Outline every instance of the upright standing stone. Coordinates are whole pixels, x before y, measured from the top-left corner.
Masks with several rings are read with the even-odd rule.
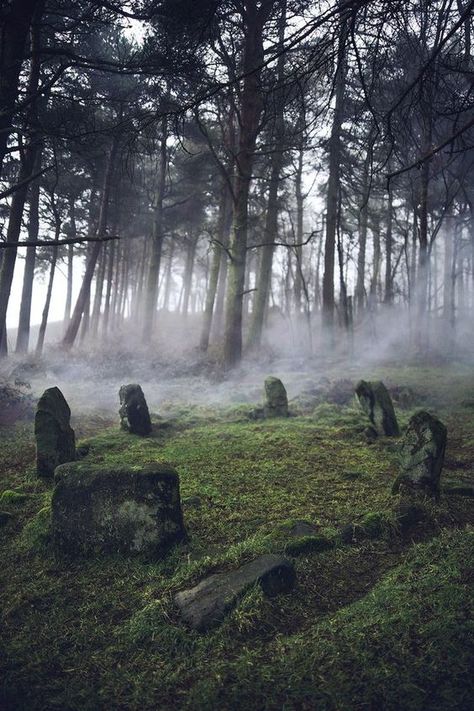
[[[121,406],[119,411],[122,429],[134,434],[144,436],[150,434],[152,429],[148,407],[141,387],[137,384],[129,384],[121,387],[119,393],[120,402]]]
[[[66,462],[74,461],[76,457],[75,444],[75,434],[70,425],[70,419],[71,411],[61,391],[56,387],[46,389],[38,402],[35,418],[35,426],[37,473],[39,477],[52,477],[57,466]]]
[[[179,490],[179,478],[177,472],[167,465],[155,464],[136,469],[121,467],[105,468],[82,461],[57,467],[55,474],[56,485],[52,497],[52,527],[54,543],[57,551],[71,555],[115,554],[145,554],[150,557],[160,557],[170,545],[185,537]]]
[[[381,381],[369,382],[362,380],[357,385],[355,391],[359,402],[362,408],[369,418],[374,428],[378,435],[395,436],[399,436],[400,432],[393,406],[391,398],[385,386]]]
[[[288,402],[286,390],[281,380],[272,376],[266,377],[265,384],[264,383],[265,389],[266,401],[264,409],[265,417],[288,417]]]
[[[398,493],[401,485],[406,484],[411,487],[425,489],[431,494],[438,498],[440,490],[440,479],[444,458],[447,436],[447,430],[444,424],[437,418],[425,411],[419,411],[411,418],[402,442],[400,453],[400,459],[401,471],[392,489],[393,493]]]

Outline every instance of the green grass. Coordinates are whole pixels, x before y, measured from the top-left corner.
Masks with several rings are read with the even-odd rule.
[[[118,557],[67,562],[54,559],[49,539],[49,504],[52,484],[34,478],[34,450],[31,425],[20,425],[0,432],[0,508],[12,514],[1,528],[0,708],[37,710],[160,709],[324,709],[339,711],[363,709],[468,709],[474,692],[472,635],[474,548],[474,508],[469,497],[443,496],[438,506],[421,500],[422,521],[402,534],[396,515],[400,500],[389,493],[397,472],[397,451],[393,441],[381,439],[369,447],[361,435],[365,419],[352,407],[322,405],[309,416],[251,423],[241,407],[211,413],[202,409],[184,409],[147,439],[128,435],[100,420],[95,426],[77,423],[90,451],[82,463],[135,466],[154,461],[168,462],[179,470],[181,497],[200,496],[202,507],[184,509],[189,539],[156,563]],[[294,558],[298,584],[291,593],[267,600],[259,588],[250,589],[221,625],[203,636],[182,626],[172,601],[173,593],[196,583],[207,573],[231,569],[263,552],[282,552]],[[473,486],[474,410],[443,400],[446,387],[439,374],[440,389],[430,405],[448,425],[449,437],[444,483]],[[307,520],[316,526],[316,534],[292,539],[289,532],[296,520]],[[362,533],[351,546],[341,543],[338,531],[349,523]],[[458,404],[468,391],[465,375],[453,384]],[[416,379],[411,371],[400,376],[399,383],[413,385]],[[404,425],[413,411],[396,412]]]

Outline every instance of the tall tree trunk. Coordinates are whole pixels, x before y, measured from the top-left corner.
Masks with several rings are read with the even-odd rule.
[[[214,243],[212,246],[212,256],[209,274],[209,280],[207,288],[206,297],[200,341],[200,348],[203,352],[207,352],[209,343],[218,284],[223,248],[219,245]],[[231,198],[228,187],[227,182],[223,181],[221,192],[221,198],[219,206],[219,210],[217,230],[218,239],[221,244],[226,246],[228,241],[228,234],[230,226],[231,208],[230,200]]]
[[[278,192],[283,161],[284,139],[284,106],[285,102],[284,85],[284,56],[282,52],[278,58],[276,75],[277,87],[275,94],[275,110],[273,130],[273,145],[270,174],[268,198],[262,246],[260,256],[260,265],[248,342],[249,348],[259,349],[261,343],[264,321],[267,309],[271,283],[274,249],[274,244],[278,235]],[[296,189],[299,196],[297,225],[301,228],[301,233],[297,229],[297,244],[302,241],[302,202],[301,181],[303,162],[302,148],[299,153],[299,180],[297,173]],[[286,22],[286,1],[282,5],[279,23],[279,49],[283,50]],[[299,280],[300,299],[301,301],[301,280]]]
[[[357,312],[361,314],[364,309],[366,297],[365,286],[366,258],[366,249],[368,226],[369,183],[370,155],[369,149],[364,160],[362,183],[362,196],[359,212],[359,238],[358,242],[359,246],[357,262],[357,278],[355,290],[355,296]]]
[[[186,317],[188,314],[189,302],[192,289],[193,274],[195,257],[198,236],[191,233],[189,239],[186,254],[185,270],[183,280],[183,292],[182,311],[182,315]]]
[[[169,253],[167,263],[165,281],[165,285],[163,301],[163,310],[168,311],[169,307],[172,283],[172,268],[175,245],[174,240],[170,240]]]
[[[223,353],[225,366],[229,368],[240,362],[242,354],[242,324],[248,225],[248,200],[254,162],[256,143],[263,106],[260,83],[261,68],[264,56],[263,47],[263,28],[273,5],[273,0],[264,0],[258,7],[256,0],[246,0],[244,16],[245,34],[243,56],[243,74],[239,121],[240,125],[239,144],[236,160],[236,176],[234,190],[233,221],[230,245],[231,256],[227,284],[225,328]]]
[[[329,144],[329,173],[327,193],[326,228],[322,298],[323,324],[331,331],[334,323],[335,297],[334,292],[334,275],[336,236],[339,211],[340,180],[341,144],[341,130],[344,113],[344,99],[347,67],[346,56],[347,19],[341,15],[337,55],[337,64],[335,82],[335,100],[334,113]]]
[[[68,325],[71,313],[72,300],[73,278],[74,244],[69,244],[67,251],[67,277],[66,296],[64,316],[64,329],[66,329]],[[72,195],[69,200],[69,207],[70,211],[69,213],[71,229],[71,236],[75,238],[77,235],[77,229],[75,215],[75,200]]]
[[[19,90],[19,77],[25,54],[25,47],[31,26],[33,26],[31,34],[39,35],[39,24],[45,0],[10,0],[10,2],[3,2],[0,6],[0,78],[0,173],[6,152],[9,138],[12,130],[14,113]],[[24,178],[28,178],[32,170]],[[36,93],[37,83],[34,92]]]
[[[114,261],[116,249],[116,244],[114,240],[108,244],[108,254],[107,277],[107,285],[104,309],[103,328],[104,336],[108,334],[111,305],[112,285],[114,268]]]
[[[159,273],[160,269],[163,239],[163,207],[164,195],[166,184],[166,174],[168,157],[166,144],[167,138],[167,119],[163,118],[161,129],[162,134],[160,147],[158,173],[156,201],[154,212],[153,230],[145,299],[145,304],[142,337],[143,342],[150,342],[153,331],[154,320],[157,307],[158,287]]]
[[[387,216],[387,228],[385,246],[385,286],[384,301],[386,305],[392,305],[393,299],[392,267],[392,260],[393,238],[392,228],[393,222],[393,200],[392,191],[389,185],[388,195]]]
[[[29,345],[31,312],[36,254],[36,247],[32,246],[27,247],[24,271],[20,311],[16,345],[16,353],[27,353]],[[30,184],[29,203],[29,212],[28,235],[29,241],[37,241],[39,233],[39,204],[40,188],[39,181],[37,180]],[[38,158],[37,165],[40,163],[41,158]]]
[[[90,288],[96,264],[102,245],[100,241],[92,243],[93,246],[87,262],[86,269],[74,310],[69,324],[63,339],[62,343],[65,348],[72,348],[80,326],[83,313],[90,294]],[[108,210],[108,206],[113,176],[115,159],[118,147],[118,141],[116,136],[114,136],[108,158],[104,178],[97,231],[97,237],[104,237],[106,233]]]
[[[41,357],[43,349],[50,308],[55,273],[58,253],[58,247],[54,245],[52,253],[49,278],[45,303],[42,314],[42,318],[38,334],[38,339],[35,352],[36,357]],[[59,213],[55,205],[54,196],[52,196],[51,199],[55,223],[55,243],[59,240],[61,228],[61,221]]]
[[[6,241],[14,244],[18,243],[20,237],[24,207],[28,189],[28,180],[32,174],[40,151],[40,138],[38,121],[36,96],[38,88],[40,72],[40,61],[39,53],[40,31],[36,22],[31,29],[31,51],[32,55],[26,96],[32,99],[26,117],[26,129],[29,133],[29,140],[22,156],[18,179],[20,186],[13,195],[9,216]],[[21,62],[26,35],[21,39],[21,56],[9,53],[13,39],[9,40],[5,35],[5,26],[0,34],[0,67],[5,68],[5,75],[1,74],[0,89],[0,160],[3,160],[6,148],[6,139],[12,116],[8,114],[11,97],[9,83],[12,78],[12,67],[2,67],[6,57],[1,55],[1,51],[6,52],[11,62]],[[6,355],[7,350],[7,337],[6,318],[13,277],[17,251],[16,248],[11,248],[3,255],[0,273],[0,354]],[[22,21],[18,15],[21,3],[10,3],[11,16],[7,17],[7,23],[12,22],[11,31],[23,28]],[[27,18],[32,5],[34,10],[37,3],[25,2]],[[13,103],[16,99],[17,85],[16,85]],[[7,103],[2,104],[1,98]],[[15,77],[18,81],[18,72]],[[6,105],[6,114],[3,112]]]
[[[300,146],[298,153],[298,160],[295,178],[296,215],[296,241],[298,245],[295,249],[296,259],[298,268],[296,268],[294,289],[295,301],[295,309],[298,314],[301,308],[302,286],[302,256],[303,249],[302,245],[303,237],[303,223],[304,211],[303,213],[304,201],[302,187],[303,165],[303,146]]]

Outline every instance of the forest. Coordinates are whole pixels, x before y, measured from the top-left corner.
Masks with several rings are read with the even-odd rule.
[[[0,0],[0,696],[0,710],[226,709],[462,711],[474,708],[474,432],[474,0]]]

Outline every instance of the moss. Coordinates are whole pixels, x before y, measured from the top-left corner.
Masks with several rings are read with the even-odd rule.
[[[0,498],[0,504],[21,504],[29,498],[29,495],[25,493],[7,489],[1,493]]]
[[[367,512],[362,518],[359,523],[365,535],[369,538],[389,537],[394,531],[395,527],[395,523],[392,516],[386,512]]]
[[[36,515],[27,523],[22,532],[19,545],[20,549],[38,552],[45,552],[49,549],[49,545],[51,541],[51,506],[48,505],[38,511]]]

